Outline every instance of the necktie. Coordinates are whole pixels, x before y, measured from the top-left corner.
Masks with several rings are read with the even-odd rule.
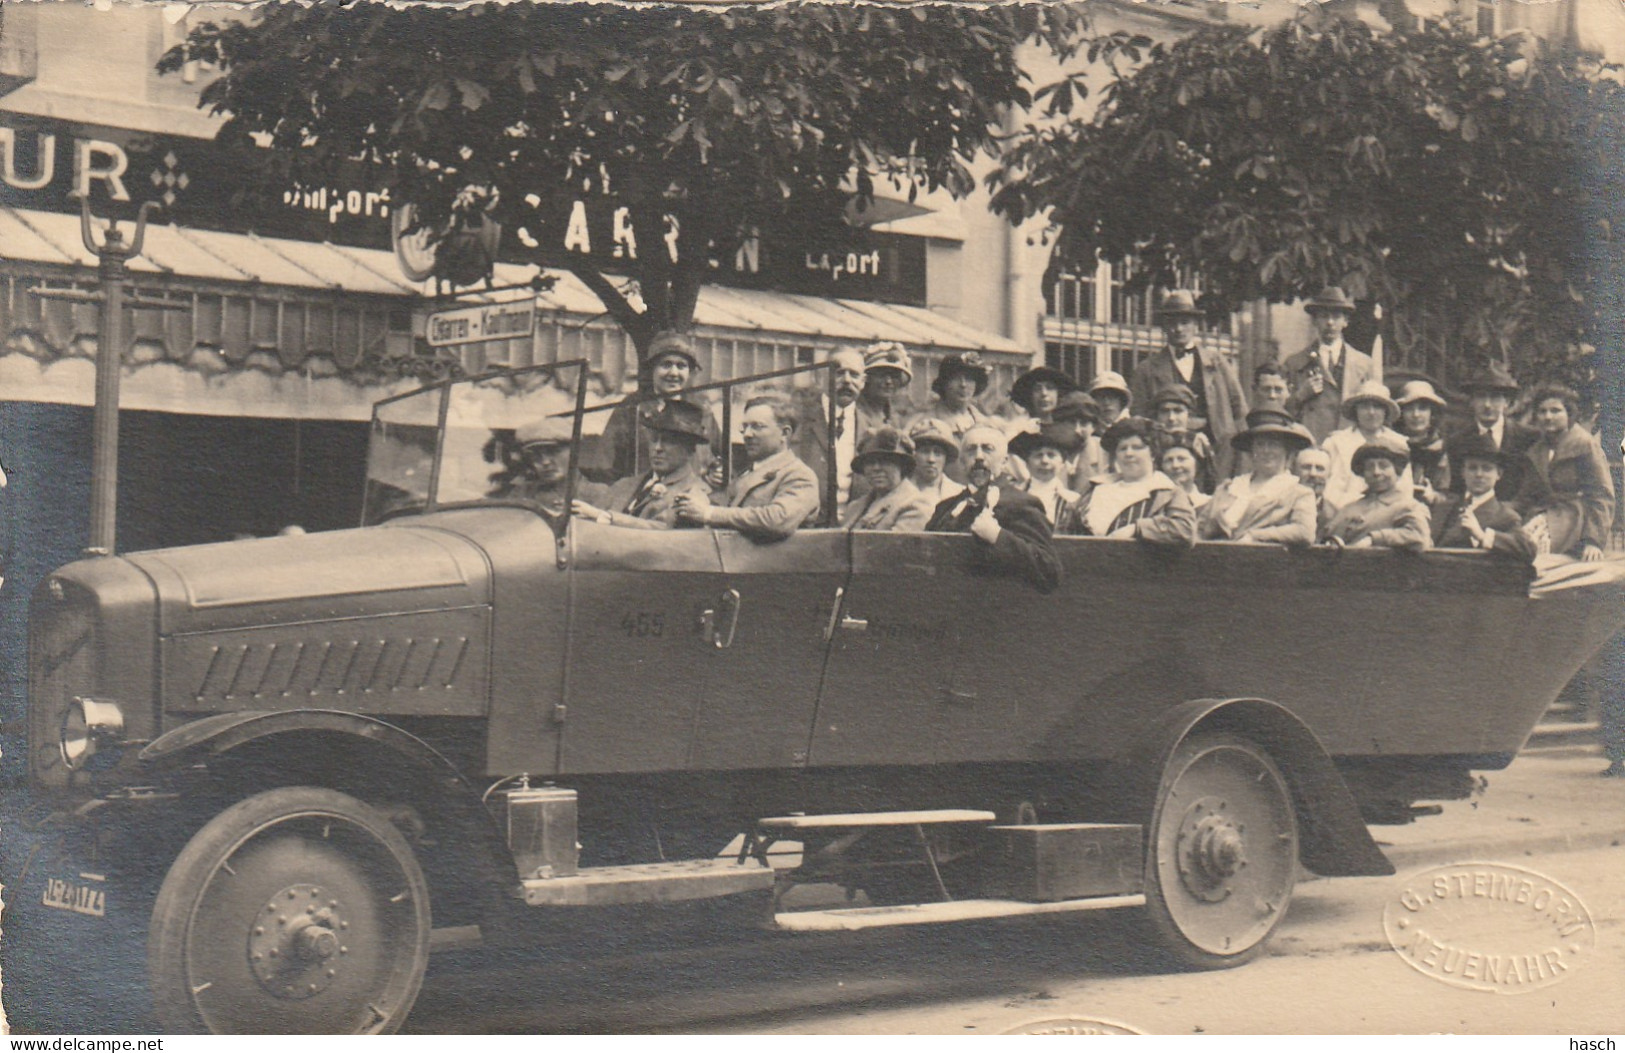
[[[636,492],[625,510],[627,514],[639,518],[652,498],[653,489],[658,483],[657,477],[651,472]]]
[[[846,429],[847,408],[842,407],[837,409],[833,432],[835,439],[839,439],[844,436]]]

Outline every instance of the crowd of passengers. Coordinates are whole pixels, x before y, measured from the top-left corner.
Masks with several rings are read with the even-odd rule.
[[[918,413],[904,403],[914,364],[905,347],[890,342],[832,354],[833,396],[816,389],[759,395],[747,400],[738,426],[749,465],[723,487],[714,415],[683,396],[701,367],[682,334],[662,333],[647,355],[652,398],[619,406],[608,421],[596,458],[573,483],[573,514],[626,528],[726,527],[768,541],[820,522],[828,474],[834,472],[835,521],[850,530],[969,532],[981,540],[987,558],[1045,580],[1034,568],[1053,534],[1133,539],[1151,545],[1179,547],[1202,541],[1357,547],[1482,549],[1527,561],[1544,552],[1600,560],[1609,535],[1615,495],[1609,469],[1597,439],[1579,423],[1576,393],[1559,385],[1538,386],[1524,403],[1533,427],[1512,416],[1521,388],[1504,367],[1493,362],[1462,383],[1472,422],[1445,435],[1446,401],[1428,380],[1411,379],[1392,392],[1377,376],[1373,358],[1342,341],[1355,304],[1334,286],[1306,305],[1318,338],[1301,352],[1254,370],[1250,400],[1228,361],[1201,342],[1201,312],[1188,292],[1168,293],[1157,312],[1168,342],[1125,378],[1106,371],[1084,389],[1062,371],[1037,367],[1017,377],[1009,394],[1013,415],[994,416],[979,404],[992,374],[976,353],[945,355],[931,384],[934,400]],[[533,500],[562,503],[571,427],[553,418],[517,431],[524,470],[509,484]]]

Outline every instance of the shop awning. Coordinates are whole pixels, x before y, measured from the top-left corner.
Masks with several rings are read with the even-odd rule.
[[[143,254],[129,264],[136,276],[160,276],[414,298],[433,296],[431,282],[414,283],[402,276],[392,252],[154,224],[148,228]],[[950,351],[965,350],[1020,353],[1020,347],[1009,339],[965,325],[927,308],[710,285],[702,290],[695,313],[695,325],[753,333],[776,333],[846,341],[891,340]],[[0,259],[94,269],[97,260],[83,247],[77,215],[0,207]],[[538,298],[538,308],[592,318],[604,314],[604,305],[577,277],[565,271],[549,270],[557,283]],[[521,284],[535,273],[534,267],[499,263],[494,278],[498,286]],[[411,305],[427,312],[428,305]]]

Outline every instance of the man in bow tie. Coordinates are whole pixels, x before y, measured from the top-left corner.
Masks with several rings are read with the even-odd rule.
[[[1019,575],[1044,593],[1056,589],[1063,571],[1052,541],[1052,527],[1042,502],[1022,491],[1004,471],[1009,456],[1004,432],[990,424],[977,424],[965,433],[960,453],[969,486],[962,494],[942,500],[936,507],[926,529],[938,532],[968,532],[974,536],[976,565],[994,571]]]
[[[1314,343],[1286,359],[1283,364],[1293,393],[1287,407],[1313,434],[1318,444],[1342,425],[1341,405],[1343,392],[1352,392],[1376,376],[1376,366],[1371,356],[1348,345],[1343,336],[1356,305],[1340,287],[1328,286],[1307,303],[1306,309],[1317,335]]]
[[[729,483],[727,506],[713,505],[705,495],[689,492],[676,497],[676,510],[680,521],[706,526],[731,528],[757,540],[782,540],[816,519],[820,509],[819,483],[815,474],[788,446],[799,421],[787,398],[779,395],[761,395],[748,400],[741,421],[742,442],[752,467]]]
[[[1201,345],[1203,315],[1190,291],[1174,290],[1165,295],[1158,308],[1156,319],[1167,335],[1164,348],[1139,362],[1130,378],[1131,404],[1139,413],[1148,411],[1159,393],[1178,384],[1187,387],[1195,398],[1190,410],[1191,430],[1205,435],[1214,452],[1214,465],[1219,481],[1233,475],[1234,453],[1230,440],[1240,430],[1249,408],[1238,376],[1220,354]]]
[[[708,442],[704,409],[685,402],[669,401],[656,413],[644,416],[641,423],[647,434],[646,447],[651,470],[639,476],[628,476],[611,487],[603,509],[578,499],[573,502],[573,514],[610,525],[649,530],[670,529],[678,525],[677,499],[690,494],[709,501],[711,490],[694,469],[696,447]]]

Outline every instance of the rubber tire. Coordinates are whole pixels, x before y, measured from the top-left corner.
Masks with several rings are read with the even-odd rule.
[[[428,886],[413,851],[399,830],[377,810],[350,795],[318,787],[285,787],[266,791],[237,803],[210,820],[191,838],[166,875],[154,904],[149,931],[147,965],[155,1012],[164,1031],[175,1033],[394,1033],[403,1023],[419,991],[428,960],[431,921]],[[343,964],[368,963],[379,976],[344,977],[319,994],[298,1000],[272,996],[249,969],[247,938],[259,905],[296,882],[312,883],[339,896],[355,926],[347,935],[361,953]],[[209,973],[206,999],[194,992],[194,971]]]
[[[1176,969],[1213,970],[1237,967],[1260,956],[1287,909],[1296,876],[1298,844],[1296,819],[1287,782],[1266,751],[1250,740],[1230,733],[1196,733],[1182,741],[1172,753],[1162,775],[1153,812],[1146,830],[1144,877],[1147,927],[1156,946]],[[1272,918],[1265,924],[1238,935],[1243,942],[1233,950],[1220,953],[1193,940],[1175,913],[1193,911],[1193,898],[1183,889],[1176,867],[1164,866],[1171,860],[1159,857],[1159,845],[1166,844],[1169,825],[1176,836],[1187,807],[1169,796],[1183,775],[1197,762],[1211,756],[1240,758],[1243,754],[1262,776],[1252,776],[1253,783],[1278,817],[1272,828],[1243,835],[1249,854],[1262,851],[1275,876]]]

